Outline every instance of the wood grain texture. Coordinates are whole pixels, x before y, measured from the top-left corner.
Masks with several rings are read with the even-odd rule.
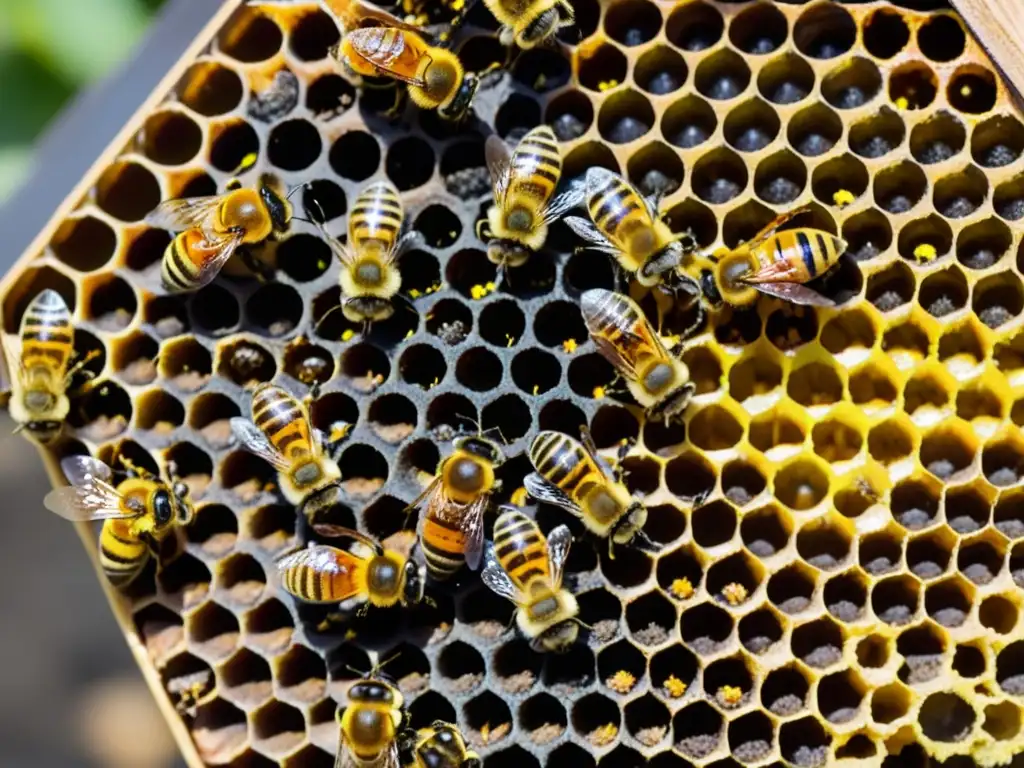
[[[974,34],[1015,89],[1019,100],[1024,94],[1024,0],[953,0],[953,4],[967,22]]]

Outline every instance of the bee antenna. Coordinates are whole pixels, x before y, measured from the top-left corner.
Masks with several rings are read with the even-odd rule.
[[[357,669],[355,667],[346,664],[345,667],[347,670],[352,672],[358,675],[362,678],[366,678],[372,676],[372,670],[369,672]]]
[[[286,200],[290,200],[295,193],[301,189],[305,190],[311,187],[309,182],[305,182],[305,183],[294,186],[287,194],[285,198]]]
[[[373,677],[379,675],[382,669],[401,655],[401,651],[397,651],[385,660],[377,663],[370,671],[368,676]]]
[[[588,631],[593,631],[593,626],[583,621],[577,617],[573,617],[572,621],[573,621]]]
[[[28,426],[24,423],[20,423],[12,430],[12,434],[17,434],[21,432]]]

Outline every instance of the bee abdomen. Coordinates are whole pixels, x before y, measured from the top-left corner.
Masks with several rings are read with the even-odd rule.
[[[549,482],[571,493],[579,484],[587,473],[581,446],[571,441],[565,436],[555,432],[542,432],[535,438],[530,450],[530,459],[537,472]]]
[[[263,432],[274,447],[281,453],[286,456],[295,451],[308,451],[309,447],[305,420],[305,416],[297,401],[278,387],[264,387],[254,394],[252,406],[253,423]]]
[[[608,185],[596,193],[589,202],[588,206],[592,219],[597,227],[607,233],[615,233],[634,211],[643,210],[643,203],[638,197],[634,190],[617,177],[613,177]]]
[[[458,525],[444,520],[428,517],[424,522],[422,537],[422,544],[429,575],[436,580],[445,580],[458,571],[465,562],[465,537]]]
[[[113,520],[102,527],[100,538],[100,562],[106,576],[115,587],[122,587],[132,581],[140,572],[148,560],[149,548],[144,542],[117,530]]]
[[[22,358],[26,368],[31,368],[35,359],[46,368],[62,368],[70,359],[73,347],[73,331],[68,308],[59,294],[51,289],[47,289],[37,296],[28,307],[21,326],[20,337],[22,344]]]
[[[199,230],[188,230],[177,235],[167,247],[161,265],[161,275],[164,286],[171,291],[188,291],[198,286],[202,263],[215,256],[216,250],[200,248],[206,239]]]
[[[525,585],[535,578],[546,576],[548,572],[546,542],[536,524],[522,513],[509,511],[502,514],[496,523],[494,531],[494,543],[496,556],[510,578],[518,584]]]
[[[397,240],[401,229],[404,214],[401,202],[396,189],[387,182],[378,182],[369,186],[359,195],[350,214],[349,237],[351,245],[356,248],[374,241],[378,242],[383,249],[389,250]]]

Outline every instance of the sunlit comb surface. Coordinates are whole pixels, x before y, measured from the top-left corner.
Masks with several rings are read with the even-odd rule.
[[[871,3],[573,1],[579,28],[561,31],[566,49],[541,46],[520,54],[510,73],[484,76],[475,104],[478,117],[511,142],[543,120],[559,138],[564,180],[603,164],[646,192],[658,190],[672,230],[690,229],[705,249],[733,248],[780,212],[810,202],[813,212],[795,224],[835,233],[850,244],[835,275],[811,285],[839,307],[799,308],[762,296],[754,313],[717,313],[683,355],[697,391],[681,425],[641,424],[641,408],[621,405],[577,308],[583,290],[614,286],[610,263],[555,224],[544,250],[502,278],[473,229],[492,202],[481,133],[411,109],[397,126],[374,116],[394,102],[389,89],[359,91],[337,74],[328,49],[338,40],[334,23],[311,2],[244,8],[217,34],[165,103],[140,119],[137,132],[40,252],[23,261],[3,300],[4,330],[14,334],[32,297],[54,288],[74,311],[76,352],[99,350],[91,394],[73,397],[66,452],[123,453],[152,471],[172,460],[191,487],[197,510],[184,552],[149,565],[123,601],[124,630],[137,635],[166,690],[206,670],[213,681],[183,722],[203,763],[236,768],[332,766],[339,736],[334,713],[349,683],[387,657],[418,728],[440,718],[456,723],[489,767],[860,765],[996,764],[1023,750],[1024,646],[1020,613],[1024,576],[1024,250],[1024,126],[989,61],[950,13]],[[460,590],[427,587],[437,608],[375,609],[348,625],[325,623],[326,608],[297,606],[275,582],[275,559],[316,538],[274,489],[276,470],[232,442],[228,419],[249,413],[249,390],[271,379],[301,398],[314,380],[324,385],[311,419],[325,434],[355,424],[339,454],[343,504],[330,520],[385,539],[406,525],[405,504],[417,496],[458,433],[497,428],[508,443],[496,503],[507,502],[531,469],[526,451],[540,429],[577,435],[584,422],[609,461],[628,439],[626,486],[647,498],[646,534],[663,547],[657,556],[582,540],[573,545],[566,571],[589,630],[566,656],[546,659],[506,628],[514,606],[463,571]],[[285,188],[312,183],[292,197],[297,215],[315,198],[333,235],[344,234],[352,202],[371,181],[391,180],[422,242],[401,256],[402,291],[392,316],[364,334],[338,310],[338,264],[314,227],[298,220],[268,259],[277,277],[262,284],[234,262],[199,293],[167,296],[160,286],[160,259],[171,236],[142,222],[161,199],[221,192],[232,171],[253,151],[259,159],[242,181],[276,173]],[[506,59],[483,3],[471,13],[459,55],[472,73]],[[648,298],[640,303],[667,337],[693,321],[692,309],[661,316]],[[567,513],[544,507],[537,516],[545,534],[562,522],[582,531]]]

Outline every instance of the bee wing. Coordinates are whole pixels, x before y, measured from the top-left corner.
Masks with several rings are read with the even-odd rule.
[[[777,282],[779,283],[761,283],[755,284],[755,288],[761,292],[795,304],[801,305],[825,307],[836,307],[836,302],[801,284],[795,283]]]
[[[568,227],[582,239],[600,248],[613,248],[613,244],[602,234],[590,220],[574,216],[567,216],[563,220]]]
[[[83,486],[95,480],[107,483],[112,479],[113,473],[109,466],[102,462],[89,456],[78,455],[64,458],[61,462],[61,469],[70,485],[77,486]]]
[[[621,354],[617,346],[600,336],[592,335],[591,337],[600,354],[615,368],[621,373],[628,378],[633,379],[637,379],[637,372],[634,363],[626,357]]]
[[[356,757],[344,742],[344,734],[341,735],[342,741],[333,768],[400,768],[399,750],[397,740],[393,740],[384,750],[384,751],[370,762]]]
[[[481,581],[495,593],[510,600],[518,605],[523,602],[523,597],[520,591],[515,585],[500,564],[495,553],[493,543],[489,543],[486,549],[485,556],[485,564],[481,574]]]
[[[159,205],[145,217],[145,222],[152,227],[178,232],[194,228],[209,230],[210,221],[216,213],[221,200],[221,196],[204,196],[206,197],[184,198],[165,201]]]
[[[206,243],[211,251],[216,251],[214,256],[204,261],[197,277],[195,287],[199,288],[208,284],[217,276],[224,265],[242,242],[243,233],[237,232],[222,236],[218,236],[206,233]]]
[[[535,472],[529,474],[524,478],[523,483],[529,495],[539,501],[559,507],[568,511],[578,517],[582,517],[583,513],[580,507],[566,494],[560,489]]]
[[[233,433],[245,449],[265,460],[280,471],[287,471],[290,465],[286,458],[275,449],[263,433],[248,419],[241,417],[234,417],[229,421]]]
[[[411,59],[419,59],[428,54],[424,43],[418,34],[400,35],[402,46],[400,51],[388,50],[386,56],[380,52],[380,35],[383,27],[355,29],[346,36],[353,51],[379,73],[416,87],[426,87],[425,79],[404,73],[400,67]]]
[[[511,168],[512,154],[503,139],[496,135],[491,134],[485,142],[485,154],[486,164],[490,174],[495,202],[500,206],[504,201],[511,175]]]
[[[44,499],[44,506],[62,518],[73,521],[84,521],[114,518],[130,518],[138,515],[123,508],[122,497],[110,483],[112,472],[106,464],[87,456],[66,457],[61,463],[62,469],[72,485],[56,489],[48,493]]]
[[[316,225],[322,237],[342,266],[350,266],[353,260],[353,255],[349,249],[336,237],[328,233],[323,223],[316,221]]]
[[[465,538],[465,548],[464,553],[467,566],[472,570],[477,570],[480,566],[483,553],[484,541],[484,515],[488,501],[487,495],[482,495],[472,502],[464,511],[460,524],[460,528]]]
[[[384,10],[356,0],[321,0],[321,4],[327,11],[341,22],[346,31],[356,28],[364,21],[372,21],[384,26],[410,30],[417,30],[415,26],[407,23],[398,17]]]
[[[572,535],[568,527],[564,525],[560,525],[551,531],[547,538],[549,565],[552,581],[556,588],[561,585],[565,565],[572,541]]]
[[[318,534],[331,538],[349,538],[372,549],[375,552],[380,552],[382,548],[381,544],[375,539],[357,530],[350,528],[327,523],[313,523],[312,526]]]
[[[553,199],[548,207],[547,211],[558,210],[564,212],[582,205],[586,197],[586,181],[585,177],[577,177],[569,182],[567,188]],[[547,212],[544,218],[548,218]]]
[[[610,464],[603,458],[598,453],[596,445],[588,428],[584,425],[580,426],[581,439],[581,443],[589,457],[598,467],[605,476],[611,480],[615,480],[615,474]]]

